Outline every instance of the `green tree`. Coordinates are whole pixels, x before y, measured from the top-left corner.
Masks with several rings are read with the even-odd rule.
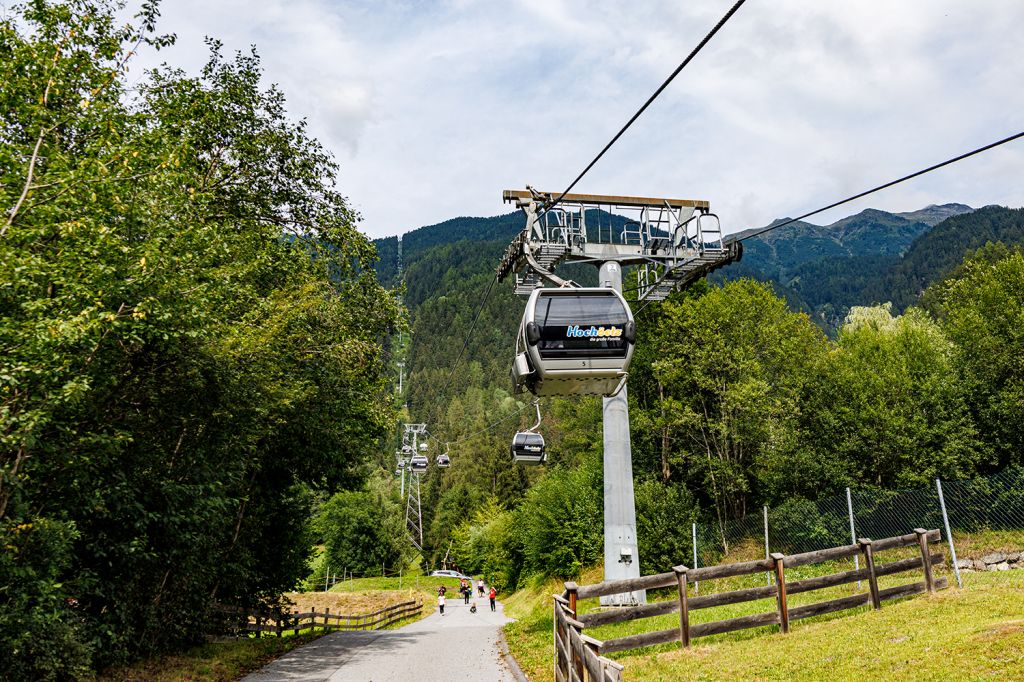
[[[851,482],[889,488],[926,486],[934,477],[956,477],[973,473],[980,457],[979,443],[958,378],[953,347],[936,324],[923,312],[915,308],[894,319],[888,305],[869,308],[854,308],[839,333],[838,347],[821,362],[816,381],[808,387],[805,414],[805,433],[818,460],[832,462],[835,472],[830,481],[820,480],[820,493],[833,492]]]
[[[928,297],[937,300],[944,330],[954,344],[954,361],[965,383],[968,400],[981,437],[990,446],[994,458],[991,464],[998,467],[1024,462],[1024,369],[1021,362],[1024,352],[1024,254],[1019,247],[1010,249],[1000,244],[990,244],[971,255],[951,277],[928,292]]]
[[[642,573],[646,574],[670,570],[673,566],[692,563],[692,548],[691,524],[699,519],[699,508],[689,490],[683,484],[665,484],[655,480],[645,480],[636,484],[635,493],[638,547]]]
[[[600,461],[590,460],[572,469],[556,468],[535,484],[515,511],[516,525],[521,536],[524,574],[576,578],[583,569],[599,561],[603,551],[603,503]]]
[[[409,557],[411,545],[408,541],[405,526],[404,508],[388,489],[378,483],[367,490],[341,492],[334,495],[321,507],[314,521],[314,527],[324,542],[326,552],[324,560],[335,571],[346,569],[357,575],[378,575],[382,568],[388,571],[396,571],[404,567]]]
[[[256,55],[225,59],[213,42],[210,62],[196,78],[168,68],[146,75],[133,95],[125,85],[124,67],[135,49],[168,42],[154,34],[156,7],[146,3],[136,27],[120,28],[114,2],[39,2],[20,5],[0,23],[0,205],[0,421],[0,546],[20,548],[0,561],[0,613],[30,606],[23,620],[32,629],[0,634],[0,674],[11,679],[66,679],[81,670],[200,640],[212,602],[251,603],[275,598],[303,575],[309,548],[305,527],[311,487],[329,491],[358,483],[374,443],[392,423],[393,411],[381,375],[383,342],[398,320],[397,300],[373,278],[373,246],[356,230],[355,215],[335,188],[336,165],[323,148],[287,116],[280,91],[262,86]],[[38,669],[24,664],[24,638],[51,644]]]
[[[669,399],[664,401],[666,427],[679,434],[671,445],[681,458],[689,486],[704,492],[719,521],[744,515],[750,500],[759,501],[771,492],[770,473],[786,466],[797,446],[799,399],[817,359],[827,348],[825,336],[804,315],[790,312],[768,285],[742,279],[707,291],[704,295],[665,303],[665,314],[657,344],[657,360],[653,364],[656,380],[662,384]]]

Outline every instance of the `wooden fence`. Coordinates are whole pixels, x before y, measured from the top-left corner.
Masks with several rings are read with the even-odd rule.
[[[793,555],[771,554],[769,559],[698,568],[676,566],[671,572],[582,586],[568,581],[563,595],[554,595],[554,667],[556,682],[621,682],[623,667],[605,658],[603,654],[674,642],[688,648],[691,639],[750,628],[779,625],[782,633],[788,632],[791,621],[849,609],[869,604],[875,609],[881,608],[881,602],[945,588],[949,585],[946,578],[934,578],[933,565],[943,563],[942,553],[931,553],[928,545],[942,539],[938,530],[915,529],[914,533],[880,540],[861,539],[855,544]],[[577,615],[577,601],[609,595],[669,587],[677,588],[678,599]],[[601,641],[583,635],[585,628],[672,614],[680,613],[678,627]],[[771,612],[690,625],[690,611],[775,597],[776,609]],[[700,581],[755,574],[762,572],[774,573],[774,585],[736,590],[703,596],[689,596],[688,584]],[[857,555],[862,556],[864,568],[787,582],[785,569],[848,558]],[[868,592],[792,608],[787,605],[787,596],[867,580]],[[923,570],[923,581],[879,590],[878,578],[912,570]],[[920,555],[879,565],[874,560],[878,552],[915,545],[919,548]]]
[[[423,606],[423,602],[417,599],[392,605],[371,613],[351,615],[345,614],[331,614],[329,607],[320,612],[313,607],[311,611],[302,613],[295,611],[289,613],[282,610],[265,610],[249,611],[242,609],[221,607],[221,612],[229,616],[234,621],[233,634],[254,633],[261,637],[263,633],[272,633],[281,636],[284,631],[294,631],[295,635],[302,629],[347,630],[373,630],[382,629],[388,626],[421,613]]]

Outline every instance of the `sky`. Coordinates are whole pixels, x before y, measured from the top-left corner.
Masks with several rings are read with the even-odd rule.
[[[372,237],[393,235],[458,216],[490,216],[513,210],[501,201],[502,189],[534,188],[560,193],[733,4],[733,0],[604,1],[542,0],[162,0],[160,29],[178,36],[174,48],[140,55],[135,72],[163,61],[196,73],[206,60],[205,36],[221,39],[226,51],[258,49],[268,83],[279,84],[294,118],[302,118],[340,164],[338,187],[362,216],[361,229]],[[798,214],[1024,130],[1024,2],[1014,0],[749,0],[575,189],[586,193],[707,199],[729,233]],[[815,218],[822,225],[868,207],[907,212],[935,202],[1021,206],[1024,139]]]

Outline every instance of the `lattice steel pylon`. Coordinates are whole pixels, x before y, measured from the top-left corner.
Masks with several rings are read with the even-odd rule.
[[[409,486],[409,492],[407,496],[406,521],[410,540],[417,549],[422,551],[423,547],[422,514],[420,499],[420,475],[413,472]]]
[[[410,541],[421,552],[423,548],[423,535],[422,512],[420,498],[420,473],[410,469],[410,478],[408,495],[406,495],[406,524]],[[403,438],[403,452],[409,447],[409,454],[414,455],[419,453],[419,437],[426,434],[426,424],[418,423],[405,423]],[[405,466],[402,469],[403,493],[405,488],[404,483]]]
[[[657,301],[742,256],[742,243],[724,241],[719,220],[706,201],[695,200],[577,194],[564,194],[555,205],[555,196],[529,187],[525,190],[504,190],[503,200],[525,211],[526,227],[510,243],[495,273],[499,282],[514,274],[514,292],[525,297],[546,282],[558,287],[579,286],[554,274],[562,262],[589,262],[599,268],[599,285],[622,291],[623,266],[636,266],[636,292],[638,301]],[[616,395],[603,398],[604,544],[605,581],[640,577],[637,541],[627,389],[624,385]],[[640,592],[602,597],[602,606],[646,602],[646,593]],[[612,213],[620,214],[618,224],[610,217]],[[634,217],[623,223],[621,213]],[[607,225],[602,225],[601,216],[608,216]]]

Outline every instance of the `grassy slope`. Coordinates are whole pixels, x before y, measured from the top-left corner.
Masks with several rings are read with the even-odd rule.
[[[795,623],[788,636],[752,632],[693,647],[690,651],[668,651],[651,655],[633,655],[620,659],[632,680],[766,679],[815,680],[826,678],[848,679],[1021,679],[1024,675],[1024,575],[1014,571],[970,575],[962,591],[954,589],[884,605],[878,613],[863,609],[815,622]]]
[[[681,652],[676,644],[612,656],[624,664],[630,680],[723,679],[818,679],[836,672],[847,678],[867,678],[883,672],[896,679],[969,678],[997,674],[1005,678],[1024,678],[1024,570],[999,573],[965,573],[965,590],[951,589],[932,596],[885,603],[879,613],[863,608],[794,623],[788,636],[777,635],[778,627],[750,630],[698,640],[690,651]],[[550,595],[563,589],[559,581],[547,581],[517,592],[506,601],[507,613],[518,620],[505,629],[512,652],[533,681],[552,680]],[[592,629],[588,634],[601,639],[676,627],[677,615]],[[774,600],[761,601],[693,612],[692,623],[702,622],[773,610]],[[856,585],[791,596],[791,606],[842,596],[856,591]],[[701,593],[764,585],[764,578],[759,575],[702,585]],[[790,580],[851,568],[844,563],[786,571]],[[882,588],[920,579],[913,572],[882,579]],[[581,584],[597,582],[602,578],[598,568],[582,576]],[[651,600],[673,599],[674,593],[649,594]],[[902,553],[890,552],[882,557],[883,563],[903,557]],[[596,601],[581,603],[582,612],[596,609]],[[975,542],[977,551],[987,551],[991,542]],[[938,574],[954,580],[947,570]]]

